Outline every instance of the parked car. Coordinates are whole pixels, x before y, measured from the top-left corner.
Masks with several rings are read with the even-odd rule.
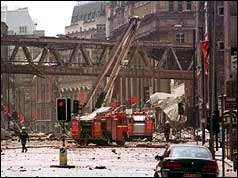
[[[163,154],[164,155],[156,155],[154,158],[160,162],[157,165],[155,170],[154,177],[189,177],[217,177],[219,173],[218,165],[217,164],[216,160],[214,160],[210,151],[207,147],[199,145],[181,144],[174,144],[169,146],[168,146]]]

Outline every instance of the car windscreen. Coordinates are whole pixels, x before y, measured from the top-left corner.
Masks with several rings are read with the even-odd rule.
[[[183,146],[185,147],[181,146],[178,146],[180,147],[175,147],[171,149],[171,152],[170,157],[179,158],[184,158],[182,157],[191,158],[199,158],[212,159],[212,157],[208,149],[201,147]]]

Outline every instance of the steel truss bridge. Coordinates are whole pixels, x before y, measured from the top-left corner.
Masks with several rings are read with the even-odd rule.
[[[50,75],[66,75],[89,76],[99,76],[103,71],[108,58],[112,52],[113,47],[117,41],[105,40],[70,38],[65,36],[60,38],[52,37],[35,37],[11,36],[5,35],[7,36],[1,36],[1,47],[7,46],[11,46],[14,48],[8,58],[1,57],[1,73],[30,74],[34,74],[39,76]],[[141,77],[154,77],[164,79],[191,80],[194,78],[191,69],[193,64],[192,56],[190,56],[190,62],[184,66],[176,53],[180,51],[191,54],[193,50],[192,45],[181,44],[177,45],[167,43],[163,43],[155,41],[143,41],[137,40],[133,42],[128,55],[129,62],[125,63],[120,71],[119,76],[134,77],[140,78]],[[36,47],[41,50],[38,61],[36,63],[28,48],[30,47]],[[26,61],[17,61],[15,57],[21,47],[25,56]],[[176,68],[166,65],[168,62],[168,53],[170,52],[176,65]],[[91,58],[87,51],[88,50],[94,50],[100,55],[96,60]],[[150,56],[151,51],[160,51],[159,59],[154,59]],[[80,52],[83,57],[84,61],[80,63],[79,62],[75,63],[75,59]],[[51,56],[53,60],[49,62],[47,60],[47,56]],[[139,62],[134,62],[139,59]]]

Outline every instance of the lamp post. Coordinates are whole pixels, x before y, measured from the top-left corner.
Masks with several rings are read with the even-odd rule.
[[[194,128],[194,137],[195,135],[195,130],[198,125],[197,111],[196,106],[197,108],[196,103],[196,64],[197,66],[196,61],[196,56],[195,52],[196,48],[196,40],[199,40],[196,37],[196,29],[193,29],[193,118],[195,119]],[[198,141],[196,138],[196,142],[198,145]]]
[[[224,163],[225,155],[225,136],[224,121],[224,117],[223,119],[224,115],[223,116],[224,112],[224,98],[227,96],[223,94],[222,93],[219,97],[221,101],[221,119],[222,135],[222,144],[221,142],[222,146],[222,177],[225,177],[225,167]]]

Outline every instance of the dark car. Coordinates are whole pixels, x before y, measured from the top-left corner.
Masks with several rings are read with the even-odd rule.
[[[154,174],[154,177],[160,177],[158,176],[167,177],[217,177],[219,173],[217,162],[214,160],[210,151],[207,147],[202,146],[198,145],[180,144],[175,144],[167,147],[163,155],[160,156],[158,155],[155,156],[155,159],[159,161]]]

